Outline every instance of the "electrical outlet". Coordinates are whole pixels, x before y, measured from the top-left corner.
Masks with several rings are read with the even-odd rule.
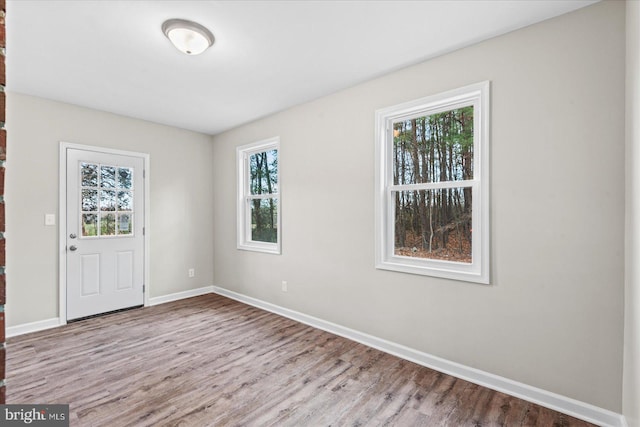
[[[191,278],[195,277],[195,270],[194,268],[190,268],[188,271],[188,277]]]
[[[287,281],[282,281],[282,291],[287,293],[288,289]]]

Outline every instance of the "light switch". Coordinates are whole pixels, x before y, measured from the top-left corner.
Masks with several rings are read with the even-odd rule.
[[[50,226],[56,225],[56,219],[55,214],[45,214],[45,225]]]

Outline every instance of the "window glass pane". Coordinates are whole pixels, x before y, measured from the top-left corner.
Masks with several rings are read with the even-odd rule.
[[[251,194],[272,194],[278,192],[278,150],[270,150],[264,152],[256,153],[249,156],[249,161],[250,177],[249,188]]]
[[[98,211],[98,190],[90,190],[82,189],[82,211]]]
[[[100,211],[115,211],[116,203],[116,190],[100,190]]]
[[[100,232],[101,236],[115,235],[116,218],[114,213],[106,213],[102,212],[100,218]]]
[[[100,166],[100,186],[103,188],[116,188],[116,168],[112,166]]]
[[[118,168],[118,188],[127,189],[132,189],[132,178],[133,172],[131,168]]]
[[[133,197],[131,191],[118,191],[118,198],[117,202],[119,211],[133,211]]]
[[[118,213],[118,235],[128,235],[132,233],[132,214],[128,213]]]
[[[392,192],[393,199],[395,204],[394,255],[468,263],[472,263],[472,187],[460,187],[458,188]]]
[[[255,199],[250,201],[251,209],[251,240],[255,241],[275,243],[277,242],[277,199],[271,198],[266,199]]]
[[[97,214],[82,214],[82,236],[86,237],[93,236],[97,236],[98,227],[97,220]]]
[[[469,106],[424,116],[409,120],[394,122],[393,127],[393,163],[394,185],[464,180],[473,179],[473,148],[474,140],[473,117],[474,113],[473,106]]]
[[[98,175],[97,171],[99,166],[95,164],[81,163],[81,177],[83,187],[98,187]]]

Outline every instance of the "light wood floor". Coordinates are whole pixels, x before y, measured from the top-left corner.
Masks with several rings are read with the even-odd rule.
[[[7,403],[70,403],[71,426],[382,426],[587,426],[591,424],[420,366],[351,341],[217,295],[207,295],[162,305],[128,311],[82,321],[58,328],[8,339],[7,364],[8,374]]]

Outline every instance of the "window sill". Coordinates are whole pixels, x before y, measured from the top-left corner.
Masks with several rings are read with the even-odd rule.
[[[376,269],[386,270],[411,274],[435,277],[467,282],[482,284],[489,284],[489,276],[473,269],[473,265],[447,261],[436,261],[414,260],[409,257],[393,257],[389,260],[376,262]]]

